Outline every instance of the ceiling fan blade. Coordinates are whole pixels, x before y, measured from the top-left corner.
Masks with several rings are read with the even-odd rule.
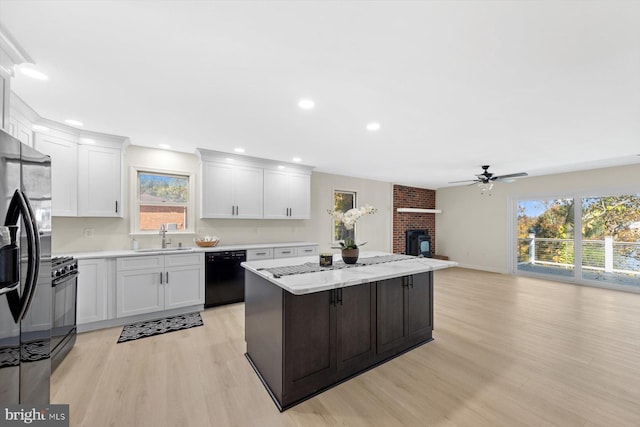
[[[477,179],[475,180],[466,180],[458,181],[448,182],[449,184],[458,183],[473,182],[471,183],[479,182],[481,181]]]
[[[504,175],[492,177],[491,180],[493,181],[497,180],[502,181],[508,179],[520,177],[528,176],[528,173],[524,172],[520,172],[522,173],[517,173]]]

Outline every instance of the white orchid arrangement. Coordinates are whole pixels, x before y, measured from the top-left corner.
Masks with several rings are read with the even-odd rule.
[[[347,230],[352,230],[355,226],[357,222],[362,216],[376,213],[378,209],[368,204],[359,208],[353,208],[345,212],[330,210],[328,210],[328,213],[333,216],[334,220],[341,222]],[[358,246],[352,238],[346,238],[343,242],[339,242],[340,245],[339,249],[357,249]],[[367,242],[360,244],[361,247]]]

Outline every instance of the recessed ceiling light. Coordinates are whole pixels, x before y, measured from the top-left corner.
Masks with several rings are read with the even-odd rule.
[[[20,72],[26,76],[36,79],[41,80],[48,80],[48,76],[41,72],[35,69],[30,65],[25,65],[27,66],[20,66],[19,68]]]
[[[238,153],[244,153],[245,151],[245,149],[240,147],[236,148],[233,150]]]
[[[295,162],[300,162],[302,159],[299,157],[294,157],[292,160]]]
[[[378,131],[380,128],[380,123],[374,122],[370,122],[372,123],[367,124],[366,129],[370,131]]]
[[[285,166],[281,165],[280,166],[279,164],[278,169],[285,169]]]
[[[35,124],[32,126],[32,130],[41,132],[45,132],[49,130],[49,128],[45,126]]]
[[[83,126],[83,123],[79,121],[71,119],[69,119],[65,120],[66,123],[73,126],[79,126],[79,127]]]
[[[158,144],[158,148],[159,147],[163,149],[167,149],[171,148],[171,146],[167,144]]]
[[[88,138],[84,137],[80,139],[82,143],[83,142],[89,144],[95,144],[95,140],[90,138]]]
[[[310,99],[303,99],[299,101],[298,105],[301,109],[310,110],[308,109],[313,109],[315,105],[314,101]]]

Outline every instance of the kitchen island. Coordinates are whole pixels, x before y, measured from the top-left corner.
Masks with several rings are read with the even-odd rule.
[[[362,253],[357,265],[345,268],[338,255],[334,255],[334,267],[320,269],[317,256],[248,262],[242,264],[245,269],[245,338],[247,345],[246,356],[280,410],[286,409],[332,386],[415,347],[432,340],[433,320],[433,270],[456,266],[456,262],[375,252]]]

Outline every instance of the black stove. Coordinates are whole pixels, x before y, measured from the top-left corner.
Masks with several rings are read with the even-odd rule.
[[[65,257],[55,257],[51,259],[52,265],[52,282],[54,286],[58,283],[65,280],[70,276],[77,276],[77,270],[78,266],[77,261],[72,257],[69,256]]]
[[[56,368],[75,344],[76,334],[77,286],[78,264],[75,258],[67,256],[68,257],[55,257],[51,259],[52,267],[52,286],[53,290],[52,307],[51,355],[52,371]]]

